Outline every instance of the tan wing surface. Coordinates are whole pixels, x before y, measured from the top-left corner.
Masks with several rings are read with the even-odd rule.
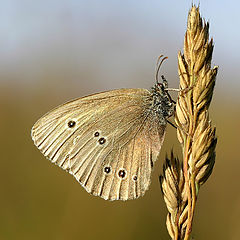
[[[157,120],[147,109],[149,103],[150,91],[143,89],[121,89],[101,93],[77,99],[62,105],[51,111],[37,121],[32,129],[32,138],[34,143],[47,158],[73,175],[87,191],[93,194],[109,200],[122,200],[133,199],[143,195],[149,187],[152,167],[160,150],[164,136],[165,126],[159,125]]]

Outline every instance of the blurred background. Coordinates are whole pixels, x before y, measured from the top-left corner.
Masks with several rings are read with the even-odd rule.
[[[52,108],[71,99],[97,92],[119,88],[151,88],[154,83],[155,68],[157,57],[162,53],[170,58],[162,65],[161,72],[168,80],[171,87],[178,87],[177,52],[182,49],[188,11],[193,0],[178,1],[134,0],[125,1],[105,0],[62,0],[34,1],[0,0],[0,120],[1,147],[0,202],[0,240],[21,239],[126,239],[170,239],[165,226],[165,221],[167,212],[160,190],[158,177],[162,170],[162,163],[166,153],[170,153],[171,147],[181,157],[181,153],[174,129],[170,126],[158,161],[155,168],[150,189],[146,192],[145,196],[137,200],[124,202],[109,202],[90,195],[77,183],[72,176],[46,160],[33,144],[30,135],[31,128],[35,121]],[[214,39],[213,65],[220,65],[213,101],[210,111],[212,121],[217,127],[218,141],[216,163],[213,173],[208,182],[201,188],[197,204],[193,233],[194,239],[239,239],[240,230],[239,225],[240,205],[239,176],[240,162],[238,149],[238,140],[240,117],[240,99],[239,64],[240,60],[239,1],[211,1],[201,0],[200,10],[203,17],[210,22],[210,34]]]

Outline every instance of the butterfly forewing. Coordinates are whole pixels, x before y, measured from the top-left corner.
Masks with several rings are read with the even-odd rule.
[[[165,125],[159,123],[154,114],[148,110],[150,103],[150,91],[143,89],[120,89],[97,94],[71,101],[52,110],[36,122],[32,129],[32,136],[34,143],[47,158],[73,175],[85,188],[89,192],[93,194],[109,200],[124,200],[137,198],[143,195],[149,186],[152,167],[160,150],[164,137]]]

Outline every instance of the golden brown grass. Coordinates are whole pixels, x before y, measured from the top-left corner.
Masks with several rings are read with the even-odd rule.
[[[215,133],[215,128],[211,126],[208,110],[212,97],[218,67],[211,68],[211,63],[213,48],[213,40],[209,40],[209,25],[200,17],[199,8],[193,5],[188,16],[187,29],[184,41],[184,53],[179,52],[178,57],[178,68],[180,80],[180,90],[176,106],[176,110],[175,121],[178,127],[177,132],[178,139],[181,145],[183,154],[183,160],[181,163],[172,153],[170,159],[166,159],[163,169],[163,175],[161,178],[162,189],[169,214],[166,222],[168,231],[172,239],[180,239],[189,240],[192,229],[192,224],[196,202],[200,186],[207,180],[211,173],[215,162],[215,149],[217,141]]]

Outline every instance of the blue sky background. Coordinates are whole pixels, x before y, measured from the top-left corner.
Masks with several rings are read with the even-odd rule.
[[[177,85],[177,52],[183,48],[183,36],[186,26],[187,12],[191,6],[192,1],[161,1],[151,0],[147,1],[137,0],[124,1],[106,0],[99,1],[95,0],[85,1],[80,0],[56,1],[18,1],[12,0],[8,1],[1,1],[0,16],[0,82],[17,88],[26,86],[34,88],[39,84],[43,84],[50,77],[54,83],[65,89],[65,82],[68,82],[68,89],[72,86],[73,90],[83,85],[86,93],[120,87],[142,87],[149,88],[153,84],[156,58],[161,54],[167,55],[169,59],[164,65],[162,71],[173,85]],[[210,34],[214,39],[215,46],[213,58],[213,64],[220,66],[217,85],[217,90],[231,94],[231,98],[238,91],[240,86],[238,74],[238,67],[240,60],[239,1],[212,1],[200,1],[200,10],[205,19],[210,21]]]

